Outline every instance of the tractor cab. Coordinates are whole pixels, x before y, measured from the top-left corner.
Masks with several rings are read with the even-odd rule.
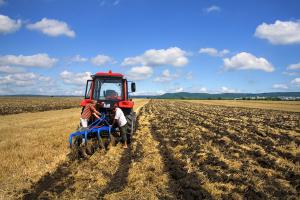
[[[129,97],[130,92],[135,92],[136,88],[135,83],[131,81],[131,91],[128,91],[128,85],[129,81],[126,80],[122,74],[118,73],[113,73],[111,70],[107,73],[103,72],[99,72],[91,76],[92,80],[88,80],[86,85],[85,98],[81,103],[82,108],[83,107],[92,100],[96,100],[100,106],[98,109],[101,111],[104,111],[112,107],[116,102],[121,109],[122,109],[124,113],[128,113],[132,110],[134,103]]]

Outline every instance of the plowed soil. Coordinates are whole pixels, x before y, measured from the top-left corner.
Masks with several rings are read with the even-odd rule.
[[[134,135],[132,144],[129,149],[124,149],[120,146],[112,147],[107,151],[100,150],[86,160],[76,161],[64,160],[52,171],[43,175],[38,181],[32,183],[29,188],[24,188],[13,193],[11,198],[34,199],[298,199],[300,190],[300,123],[300,113],[249,108],[242,108],[208,105],[179,101],[168,101],[152,100],[139,111],[137,129]]]

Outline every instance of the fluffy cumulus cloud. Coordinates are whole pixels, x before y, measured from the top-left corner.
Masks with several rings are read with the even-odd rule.
[[[197,51],[201,54],[207,54],[211,56],[218,57],[222,57],[229,53],[230,51],[226,49],[221,50],[223,51],[218,51],[217,49],[213,48],[202,48]]]
[[[266,60],[266,59],[262,57],[258,58],[251,54],[246,52],[242,52],[237,54],[231,58],[227,58],[223,59],[224,69],[227,70],[261,70],[266,72],[270,72],[274,71],[274,68],[271,63]]]
[[[285,84],[274,84],[272,87],[275,89],[288,89],[288,86]]]
[[[205,87],[200,87],[202,88],[199,88],[198,92],[207,93],[208,91],[209,90]]]
[[[279,45],[291,44],[300,43],[300,20],[296,21],[284,21],[276,20],[274,24],[269,24],[263,23],[256,28],[255,36],[262,39],[267,39],[270,43],[274,44]]]
[[[221,9],[219,6],[213,5],[212,6],[205,8],[204,11],[208,13],[214,12],[218,12],[222,10]]]
[[[291,83],[296,85],[299,86],[300,86],[300,78],[296,78],[292,80]]]
[[[106,55],[98,55],[92,58],[91,59],[91,63],[96,66],[103,66],[109,64],[113,64],[115,63],[114,59]]]
[[[179,75],[177,74],[171,74],[169,70],[167,69],[165,70],[164,70],[160,76],[155,78],[154,81],[157,82],[168,82],[175,79],[179,77]]]
[[[296,63],[298,64],[292,64],[287,67],[288,70],[295,70],[300,69],[300,63]]]
[[[140,56],[132,57],[125,58],[122,64],[123,65],[136,65],[155,66],[170,65],[176,67],[181,67],[187,64],[188,62],[187,53],[181,49],[177,47],[170,47],[172,48],[164,49],[152,49],[148,50],[141,55]]]
[[[48,68],[53,66],[57,61],[57,59],[48,57],[48,54],[37,54],[28,56],[20,55],[17,56],[15,55],[10,55],[0,56],[0,65],[14,65],[28,67],[35,67]]]
[[[135,81],[139,80],[143,80],[147,79],[151,77],[153,73],[153,69],[151,67],[147,66],[142,66],[138,67],[133,67],[126,73],[126,77],[127,76],[129,80],[133,80]]]
[[[21,20],[16,20],[12,19],[7,16],[3,15],[0,15],[0,34],[7,34],[15,32],[20,29],[20,28],[22,24]]]
[[[43,18],[43,19],[37,22],[32,24],[28,24],[27,27],[30,30],[34,30],[39,31],[49,36],[55,37],[59,36],[64,35],[71,38],[75,37],[75,32],[72,30],[70,28],[66,22],[60,21],[59,20]]]
[[[74,56],[70,58],[70,63],[77,62],[87,62],[88,60],[88,59],[77,54],[77,55]]]
[[[18,67],[16,67],[6,66],[8,65],[4,66],[0,66],[0,73],[9,73],[7,74],[12,73],[18,73],[26,71],[22,68]]]
[[[91,72],[76,73],[65,70],[66,71],[64,71],[60,73],[60,77],[63,81],[64,83],[76,85],[83,85],[85,84],[87,80],[91,79]]]
[[[4,76],[0,76],[0,85],[7,85],[24,86],[28,86],[35,85],[40,82],[48,82],[52,79],[50,77],[44,76],[34,73],[17,73],[15,74],[11,74]]]
[[[240,92],[238,90],[226,87],[227,86],[223,86],[220,88],[220,92],[225,93],[235,93]]]

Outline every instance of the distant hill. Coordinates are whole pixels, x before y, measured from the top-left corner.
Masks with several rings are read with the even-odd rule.
[[[292,97],[300,97],[300,92],[280,92],[260,93],[222,93],[218,94],[200,93],[179,92],[177,93],[166,93],[162,95],[152,96],[143,95],[141,96],[132,96],[135,98],[148,98],[169,99],[225,99],[246,98],[255,98],[259,97],[261,98],[263,97],[268,99],[271,98]]]

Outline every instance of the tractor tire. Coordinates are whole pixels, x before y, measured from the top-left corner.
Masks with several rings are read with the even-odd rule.
[[[136,119],[136,113],[132,111],[131,111],[129,115],[126,115],[127,125],[127,143],[130,144],[131,142],[132,135],[133,135],[135,131]]]

